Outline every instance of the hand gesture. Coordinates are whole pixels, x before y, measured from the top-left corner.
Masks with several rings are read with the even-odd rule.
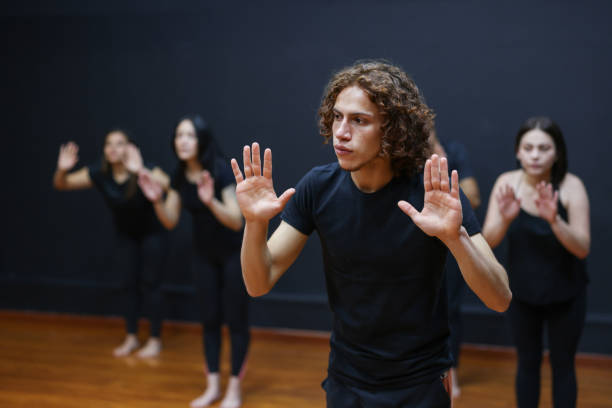
[[[214,197],[214,180],[211,175],[209,171],[205,170],[202,173],[200,178],[197,184],[197,189],[199,198],[205,205],[209,205],[212,201]]]
[[[138,178],[138,184],[146,198],[152,202],[158,202],[162,199],[163,195],[163,189],[161,185],[152,177],[151,173],[147,170],[139,171]]]
[[[134,174],[138,174],[143,167],[143,160],[139,148],[130,142],[126,147],[125,154],[122,160],[123,164],[129,172]]]
[[[425,191],[424,206],[421,212],[417,211],[412,205],[405,201],[399,201],[398,205],[402,211],[406,213],[420,229],[428,235],[438,237],[442,242],[458,237],[462,221],[462,209],[459,192],[458,174],[456,170],[452,170],[451,181],[449,186],[448,165],[446,157],[441,159],[435,154],[425,163],[424,176],[424,185]]]
[[[504,184],[506,185],[501,186],[499,191],[496,196],[497,201],[500,214],[503,220],[507,222],[511,222],[518,214],[520,210],[520,198],[515,197],[514,190],[508,184]]]
[[[557,214],[557,209],[558,191],[553,192],[553,188],[551,184],[544,181],[537,184],[536,189],[538,193],[538,198],[536,198],[535,203],[540,217],[551,223],[555,221]]]
[[[273,188],[272,173],[272,154],[270,149],[266,149],[264,153],[264,158],[263,173],[262,173],[260,157],[260,149],[258,143],[252,143],[252,156],[250,146],[245,146],[243,150],[244,178],[236,160],[232,159],[231,164],[237,184],[236,191],[237,200],[243,215],[246,221],[262,221],[266,222],[282,211],[289,199],[296,191],[292,188],[288,189],[278,198]]]
[[[73,142],[69,142],[66,144],[61,145],[58,157],[57,168],[61,171],[68,171],[74,167],[78,161],[78,151],[79,149],[77,144]]]

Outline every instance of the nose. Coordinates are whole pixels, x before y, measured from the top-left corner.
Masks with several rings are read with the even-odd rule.
[[[346,118],[343,118],[339,125],[339,126],[336,130],[336,137],[341,140],[345,140],[346,141],[351,139],[350,127],[349,126]]]

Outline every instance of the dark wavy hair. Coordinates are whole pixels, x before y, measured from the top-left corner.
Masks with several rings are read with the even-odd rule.
[[[225,158],[213,135],[210,125],[200,115],[194,114],[182,116],[175,124],[172,131],[172,148],[176,156],[176,148],[175,144],[176,130],[181,122],[188,120],[192,123],[195,129],[195,133],[198,143],[197,157],[203,168],[209,171],[214,180],[215,176],[215,161],[219,158]],[[185,181],[185,171],[186,163],[179,159],[179,164],[175,172],[175,179],[179,182]]]
[[[524,122],[519,129],[515,139],[515,153],[517,153],[523,136],[529,131],[535,129],[539,129],[551,136],[555,145],[556,155],[556,160],[553,165],[551,171],[551,184],[557,189],[567,173],[568,168],[567,151],[565,141],[561,129],[553,120],[548,117],[531,117]],[[520,163],[517,159],[517,164],[520,168]]]
[[[136,194],[137,190],[137,175],[135,174],[129,173],[126,190],[125,191],[125,198],[132,198]],[[128,132],[125,129],[117,127],[112,128],[105,134],[103,147],[105,146],[108,138],[110,134],[115,133],[121,133],[125,138],[127,143],[132,143],[131,139]],[[101,169],[102,173],[109,177],[113,177],[111,173],[111,166],[103,152],[101,162]]]
[[[382,127],[383,134],[381,144],[382,153],[391,158],[392,169],[395,176],[411,176],[421,170],[430,152],[430,147],[428,141],[429,131],[433,125],[434,113],[426,104],[415,83],[403,70],[385,61],[373,60],[360,61],[339,71],[332,77],[325,90],[318,113],[320,134],[325,138],[325,144],[332,138],[332,127],[334,120],[334,107],[338,94],[347,87],[357,85],[365,92],[385,117]]]

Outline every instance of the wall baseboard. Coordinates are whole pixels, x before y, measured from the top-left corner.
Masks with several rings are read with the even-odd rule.
[[[48,280],[31,281],[10,279],[0,279],[0,308],[5,309],[111,316],[120,316],[122,312],[120,299],[121,295],[119,286],[86,281]],[[252,325],[262,327],[288,328],[302,330],[329,331],[332,327],[331,313],[325,296],[316,294],[308,295],[273,292],[263,297],[252,300],[250,306],[250,320]],[[463,341],[467,343],[500,346],[512,346],[511,332],[503,316],[487,309],[483,306],[465,305],[463,309],[464,325]],[[612,315],[588,314],[579,349],[582,352],[612,355]],[[188,285],[164,285],[166,304],[166,318],[175,321],[199,321],[198,305],[194,288]]]

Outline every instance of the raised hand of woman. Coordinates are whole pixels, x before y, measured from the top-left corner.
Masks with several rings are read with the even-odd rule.
[[[78,151],[79,149],[77,144],[73,142],[69,142],[60,146],[57,165],[58,170],[63,171],[69,171],[75,166],[78,161]]]

